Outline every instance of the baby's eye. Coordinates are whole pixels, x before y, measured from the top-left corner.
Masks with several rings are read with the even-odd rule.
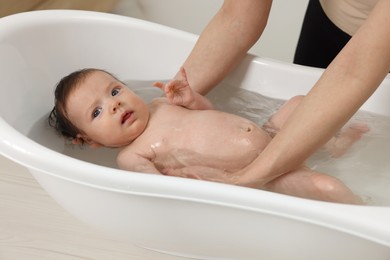
[[[116,88],[112,90],[111,94],[112,96],[116,96],[120,91],[120,90]]]
[[[99,116],[101,112],[101,108],[97,108],[93,111],[92,116],[92,118],[95,118]]]

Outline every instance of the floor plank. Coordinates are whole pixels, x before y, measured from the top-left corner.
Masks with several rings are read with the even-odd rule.
[[[54,201],[39,185],[29,172],[23,167],[0,155],[0,260],[18,260],[22,259],[37,260],[72,260],[89,259],[104,260],[108,259],[113,260],[131,259],[140,260],[151,260],[155,259],[164,260],[179,260],[184,258],[165,255],[138,247],[122,241],[115,240],[87,226],[72,216]]]

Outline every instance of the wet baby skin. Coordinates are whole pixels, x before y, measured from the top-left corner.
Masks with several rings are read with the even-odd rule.
[[[149,106],[150,116],[148,124],[142,134],[128,146],[123,149],[118,158],[119,167],[131,170],[145,172],[161,173],[171,175],[231,183],[234,182],[234,172],[244,167],[253,161],[269,142],[271,138],[266,132],[247,119],[219,111],[213,110],[192,110],[179,106],[169,104],[164,98],[154,100]]]
[[[68,117],[81,131],[78,137],[93,147],[104,146],[122,148],[117,157],[119,168],[131,171],[169,175],[235,184],[240,183],[241,176],[235,173],[248,165],[258,156],[271,140],[270,134],[254,123],[242,117],[212,109],[212,105],[206,98],[191,90],[186,78],[184,69],[182,69],[182,80],[175,80],[165,84],[158,82],[154,84],[163,90],[166,96],[154,100],[147,105],[125,85],[105,72],[99,71],[92,73],[74,90],[66,104]],[[265,186],[260,188],[296,196],[321,200],[358,204],[362,202],[340,181],[330,176],[303,167],[297,170],[281,176]],[[280,122],[296,107],[293,99],[275,114],[267,127],[277,129],[283,126]]]

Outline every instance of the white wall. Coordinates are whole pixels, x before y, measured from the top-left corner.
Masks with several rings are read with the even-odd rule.
[[[223,0],[120,0],[115,12],[121,14],[130,16],[162,24],[179,29],[197,34],[200,34],[202,30],[211,18],[217,11],[223,2]],[[292,62],[296,45],[305,11],[309,0],[274,0],[267,27],[258,43],[249,52],[259,56],[271,58],[288,62]]]

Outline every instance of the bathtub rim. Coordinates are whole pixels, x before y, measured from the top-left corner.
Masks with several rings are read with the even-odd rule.
[[[303,199],[261,191],[257,191],[246,188],[222,184],[170,177],[149,175],[140,173],[135,173],[131,175],[124,171],[96,165],[66,156],[41,145],[20,133],[0,117],[0,154],[30,169],[43,174],[48,174],[64,180],[95,188],[135,195],[150,196],[160,196],[167,198],[190,200],[196,200],[203,203],[214,204],[238,208],[245,208],[249,210],[260,210],[267,211],[272,214],[290,218],[295,218],[301,221],[308,222],[353,234],[385,245],[390,246],[390,228],[387,236],[379,238],[377,234],[372,233],[372,229],[360,231],[366,222],[364,218],[356,219],[356,213],[362,210],[363,206],[343,205]],[[1,18],[0,23],[18,21],[20,17],[30,16],[39,17],[39,23],[51,18],[60,19],[64,18],[95,19],[106,19],[106,21],[123,22],[133,21],[143,25],[147,24],[163,28],[173,33],[178,31],[182,35],[182,31],[127,17],[109,14],[104,14],[86,11],[75,11],[52,10],[48,11],[38,11],[14,15]],[[371,211],[384,212],[390,213],[390,208],[379,206],[370,206]],[[178,193],[173,196],[171,187],[186,186]],[[325,218],[322,214],[327,211],[333,212],[334,216],[329,215]],[[290,214],[283,215],[283,209],[290,208]],[[258,58],[253,58],[260,62],[272,62]],[[274,205],[267,203],[268,199],[273,199]],[[133,186],[124,185],[123,182],[131,182]],[[355,222],[351,222],[349,216],[355,217]],[[260,198],[252,199],[257,194],[261,194]],[[186,32],[187,37],[197,37]],[[214,191],[224,191],[222,196]],[[378,227],[378,231],[383,232],[383,227]],[[159,183],[152,187],[150,183]],[[107,169],[110,169],[110,175],[107,174]],[[344,217],[341,222],[340,215]],[[27,23],[23,21],[21,25]],[[261,209],[256,205],[261,205]]]

